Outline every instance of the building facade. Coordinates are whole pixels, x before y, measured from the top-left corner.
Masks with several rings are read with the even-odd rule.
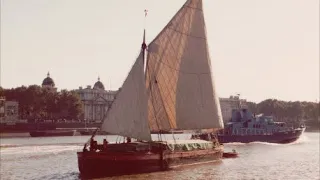
[[[246,100],[244,99],[240,99],[239,96],[231,96],[228,98],[219,98],[220,102],[220,103],[222,114],[223,119],[224,123],[225,123],[229,122],[232,116],[232,110],[234,109],[238,109],[239,107],[243,108],[242,107],[246,108],[247,107]]]
[[[17,122],[19,119],[19,110],[18,112],[19,107],[19,103],[15,101],[6,101],[4,97],[0,97],[0,122],[3,123],[8,123],[12,122],[13,123]]]
[[[104,84],[100,81],[99,77],[98,80],[94,85],[92,89],[90,85],[85,88],[80,87],[76,91],[79,95],[82,102],[83,102],[84,114],[82,119],[88,122],[102,122],[105,116],[108,109],[112,103],[118,91],[105,90]],[[242,107],[246,107],[246,99],[240,99],[239,96],[231,96],[228,98],[219,98],[224,123],[228,123],[232,116],[232,109],[239,108],[239,104]],[[50,76],[50,74],[48,71],[47,76],[43,81],[41,86],[44,88],[50,89],[56,91],[57,89],[53,80]],[[0,114],[1,112],[1,106],[0,108]],[[18,104],[17,107],[18,109]]]
[[[80,87],[76,90],[79,95],[81,100],[83,103],[84,112],[84,116],[83,119],[87,122],[102,122],[105,116],[108,109],[112,103],[117,93],[117,91],[109,91],[105,90],[103,83],[99,80],[101,79],[99,77],[98,80],[94,85],[92,89],[90,85],[89,85],[85,88]]]

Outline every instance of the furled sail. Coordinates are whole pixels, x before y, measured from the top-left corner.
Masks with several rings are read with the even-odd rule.
[[[143,52],[141,49],[139,56],[135,62],[124,83],[121,89],[118,93],[112,105],[107,114],[106,118],[101,126],[101,130],[119,135],[135,138],[140,140],[144,140],[151,141],[151,136],[147,118],[148,111],[147,108],[147,98],[145,81],[144,68]]]
[[[216,94],[211,71],[211,63],[208,50],[205,24],[201,0],[188,0],[155,39],[148,45],[148,51],[146,73],[146,83],[148,98],[148,115],[149,125],[151,130],[187,129],[223,128],[222,118],[219,100]]]

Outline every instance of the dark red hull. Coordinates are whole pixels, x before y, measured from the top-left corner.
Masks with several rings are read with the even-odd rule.
[[[225,152],[224,154],[223,152],[223,158],[234,158],[238,157],[238,153],[229,152]]]
[[[223,147],[217,147],[219,148],[204,150],[182,151],[177,152],[165,151],[162,153],[158,152],[78,152],[78,164],[80,173],[82,177],[102,177],[118,175],[143,173],[159,171],[166,170],[178,165],[190,164],[200,162],[208,162],[221,159],[223,152]]]
[[[262,142],[275,143],[284,144],[291,143],[297,140],[305,130],[304,128],[299,128],[291,131],[281,132],[275,133],[271,135],[232,135],[218,134],[218,138],[220,143],[227,143],[238,142],[243,143],[258,142]]]

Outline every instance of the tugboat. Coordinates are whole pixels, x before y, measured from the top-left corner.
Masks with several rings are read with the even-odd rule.
[[[285,122],[275,122],[272,116],[266,116],[262,114],[258,115],[253,115],[248,109],[244,108],[238,109],[234,109],[232,113],[232,117],[230,121],[226,124],[224,129],[218,131],[218,138],[219,142],[224,143],[238,142],[242,143],[259,142],[277,143],[281,144],[294,142],[298,139],[305,130],[304,124],[297,128],[288,127]]]

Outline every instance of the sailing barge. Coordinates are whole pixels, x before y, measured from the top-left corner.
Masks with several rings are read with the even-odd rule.
[[[93,135],[89,143],[85,144],[82,152],[78,152],[78,164],[81,175],[87,177],[107,176],[166,170],[177,165],[182,165],[197,162],[207,162],[222,159],[223,147],[216,138],[204,140],[165,140],[161,139],[154,141],[151,137],[151,132],[159,132],[177,130],[222,129],[223,127],[220,105],[216,93],[211,71],[211,64],[207,40],[202,4],[202,0],[188,0],[152,42],[147,46],[145,42],[145,29],[144,31],[142,47],[138,56],[114,101],[108,111],[100,130],[125,137],[130,137],[127,142],[112,144],[104,140],[102,145],[96,142]],[[131,138],[138,140],[131,143]]]

